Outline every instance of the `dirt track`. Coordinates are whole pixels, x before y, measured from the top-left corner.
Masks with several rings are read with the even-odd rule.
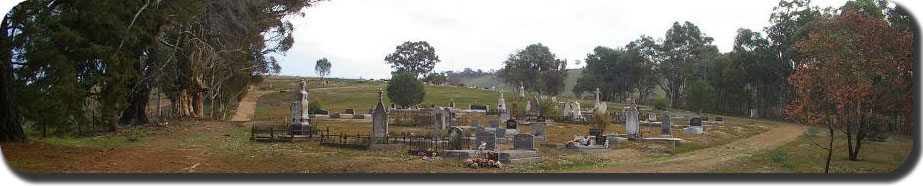
[[[728,144],[694,151],[677,155],[673,158],[667,159],[645,160],[634,162],[627,162],[622,166],[610,167],[599,169],[573,171],[577,172],[606,173],[693,173],[704,172],[723,164],[749,157],[758,152],[778,147],[794,140],[798,137],[803,134],[804,130],[801,126],[793,125],[780,125],[768,131],[748,138],[738,140]]]
[[[254,112],[258,101],[261,96],[265,94],[272,92],[270,91],[263,91],[251,89],[245,97],[241,101],[238,105],[235,114],[230,121],[250,121],[254,116]]]

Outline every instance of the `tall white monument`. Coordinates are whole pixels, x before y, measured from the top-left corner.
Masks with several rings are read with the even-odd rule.
[[[524,86],[522,81],[520,82],[519,93],[519,97],[523,99],[525,99],[526,95],[525,97],[525,91]]]
[[[293,134],[300,135],[307,135],[311,126],[310,121],[309,110],[309,95],[306,89],[306,82],[302,79],[294,91],[294,100],[291,107],[291,123],[290,127]]]
[[[500,95],[500,99],[499,97],[498,102],[497,109],[499,110],[503,110],[507,109],[506,105],[505,104],[505,100],[503,96],[503,91],[502,89],[499,91]]]
[[[599,114],[603,114],[606,113],[607,109],[607,103],[603,101],[601,101],[601,92],[598,87],[597,89],[596,87],[595,96],[595,112]]]
[[[632,101],[630,107],[626,110],[625,114],[626,130],[629,137],[630,138],[635,138],[640,137],[639,114],[636,104]]]

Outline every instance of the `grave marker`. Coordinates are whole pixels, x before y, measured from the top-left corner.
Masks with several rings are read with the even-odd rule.
[[[486,145],[486,149],[491,150],[495,150],[496,148],[496,136],[497,135],[492,132],[487,132],[484,131],[477,133],[476,140],[476,144],[481,144],[481,142],[486,142],[487,146]]]
[[[518,134],[514,136],[514,145],[513,149],[516,150],[535,150],[534,145],[534,135],[528,134]]]
[[[382,95],[383,91],[380,87],[379,90],[379,101],[372,113],[373,122],[372,125],[372,138],[376,138],[377,142],[384,142],[385,138],[388,134],[388,116],[387,112],[383,103],[383,99]]]

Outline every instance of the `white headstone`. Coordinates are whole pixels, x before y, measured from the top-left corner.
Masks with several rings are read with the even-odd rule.
[[[602,114],[606,113],[607,109],[607,103],[603,101],[601,101],[601,92],[598,87],[595,92],[595,105],[594,111],[599,114]]]
[[[631,136],[636,136],[634,137],[640,136],[639,123],[639,113],[637,109],[633,104],[625,113],[625,118],[627,134]]]
[[[507,109],[506,105],[505,104],[505,100],[503,96],[503,92],[501,89],[500,94],[500,99],[499,97],[498,102],[497,109],[499,110],[503,110]]]
[[[519,93],[519,97],[524,99],[525,97],[525,90],[523,84],[523,82],[520,82]]]

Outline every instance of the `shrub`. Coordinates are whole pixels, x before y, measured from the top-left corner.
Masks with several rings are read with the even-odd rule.
[[[704,111],[711,110],[714,108],[716,100],[716,93],[713,87],[707,82],[703,80],[699,80],[694,82],[688,90],[686,100],[686,107],[691,110],[698,111]]]
[[[406,107],[418,104],[422,102],[425,94],[423,83],[416,78],[416,75],[405,71],[401,71],[393,74],[393,75],[387,86],[387,96],[392,102],[403,107]]]
[[[309,113],[316,113],[317,109],[318,110],[324,109],[319,100],[315,99],[314,99],[309,102]]]
[[[668,103],[666,99],[662,98],[659,98],[655,100],[653,106],[654,104],[655,109],[660,110],[666,110]]]

